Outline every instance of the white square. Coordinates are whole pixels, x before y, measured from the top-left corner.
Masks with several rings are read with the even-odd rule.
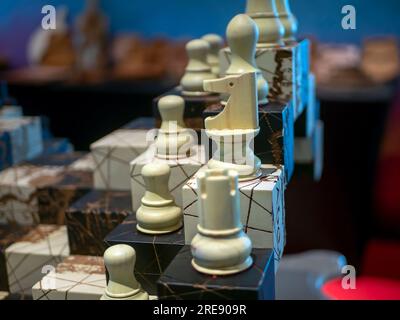
[[[20,240],[9,246],[5,251],[5,255],[8,278],[9,288],[11,294],[17,293],[30,295],[32,286],[43,277],[48,267],[55,266],[65,257],[69,255],[69,247],[68,243],[67,230],[65,226],[45,225],[39,225]]]
[[[138,130],[120,129],[115,131],[94,143],[90,147],[95,165],[94,176],[94,187],[97,189],[126,191],[130,190],[129,165],[131,161],[147,150],[153,139],[148,134],[150,130]]]
[[[284,191],[285,185],[283,169],[270,165],[263,165],[262,168],[263,173],[261,177],[250,181],[239,182],[241,216],[241,220],[244,230],[249,236],[252,241],[253,248],[264,248],[273,249],[276,267],[277,269],[285,244],[285,220]],[[184,185],[182,190],[184,219],[185,243],[189,245],[197,232],[198,217],[197,206],[197,174]],[[199,171],[207,170],[207,166],[204,166]]]

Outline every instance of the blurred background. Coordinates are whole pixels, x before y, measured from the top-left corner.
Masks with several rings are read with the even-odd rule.
[[[338,251],[345,255],[351,265],[362,267],[366,247],[375,239],[393,242],[400,241],[400,101],[398,81],[399,67],[398,39],[400,35],[400,2],[396,0],[384,0],[372,3],[361,0],[344,1],[292,0],[292,9],[299,22],[299,36],[312,39],[312,70],[316,74],[318,97],[321,103],[321,118],[325,123],[324,174],[318,183],[298,167],[287,191],[286,206],[287,240],[286,253],[295,253],[311,249],[329,249]],[[187,40],[211,33],[223,34],[230,19],[245,8],[245,0],[204,0],[200,1],[170,0],[137,1],[133,0],[99,1],[104,20],[93,22],[102,47],[99,59],[88,69],[76,46],[86,29],[76,21],[86,7],[84,0],[34,0],[0,0],[0,58],[1,78],[8,82],[10,95],[16,98],[27,115],[45,115],[50,121],[51,131],[57,136],[68,137],[77,150],[89,150],[89,144],[137,117],[152,116],[151,102],[153,98],[172,88],[179,82],[187,62],[184,47]],[[48,39],[41,35],[42,7],[49,4],[65,12],[64,28]],[[342,6],[352,4],[356,9],[356,30],[342,29]]]

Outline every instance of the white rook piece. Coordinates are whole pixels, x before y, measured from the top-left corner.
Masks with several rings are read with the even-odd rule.
[[[259,28],[260,35],[259,36],[257,47],[267,47],[283,45],[282,38],[284,34],[284,28],[280,20],[279,21],[275,0],[247,0],[246,13],[249,16],[255,21]]]
[[[136,253],[134,249],[127,245],[122,244],[109,247],[104,254],[104,263],[107,269],[109,276],[109,280],[104,294],[101,298],[101,300],[148,300],[149,298],[148,294],[143,290],[140,284],[136,279],[134,275],[134,270],[136,262]]]
[[[253,262],[251,256],[252,244],[250,239],[243,231],[243,227],[240,221],[240,203],[238,185],[238,175],[236,171],[232,170],[208,170],[199,174],[198,180],[199,192],[198,206],[199,216],[198,233],[193,239],[191,245],[191,249],[193,257],[192,264],[197,271],[208,274],[217,275],[228,275],[238,273],[245,270],[251,266]]]
[[[231,62],[230,66],[226,72],[226,75],[239,75],[248,72],[256,72],[257,80],[257,84],[258,104],[265,104],[269,101],[267,100],[268,90],[268,85],[261,72],[257,67],[255,59],[256,50],[256,46],[259,36],[259,31],[256,23],[249,17],[243,14],[239,14],[232,19],[229,24],[226,31],[228,43],[231,51]]]
[[[161,126],[158,132],[158,136],[156,140],[157,156],[164,159],[174,159],[186,157],[189,155],[194,141],[193,137],[188,131],[185,126],[183,118],[185,105],[185,100],[181,97],[173,95],[162,97],[158,102],[158,106],[162,121]]]
[[[260,175],[261,160],[254,155],[254,149],[250,145],[254,138],[259,132],[258,105],[257,101],[256,78],[256,72],[234,76],[229,76],[216,80],[208,80],[204,82],[204,87],[207,91],[219,93],[228,93],[230,96],[223,111],[214,117],[209,117],[205,119],[205,124],[206,134],[217,143],[217,150],[207,164],[210,169],[233,169],[238,171],[241,180],[250,180]]]
[[[188,64],[186,68],[184,76],[181,80],[182,92],[184,95],[193,96],[206,95],[210,93],[204,92],[203,85],[203,81],[210,79],[215,79],[216,77],[212,72],[211,66],[207,62],[207,56],[210,50],[210,44],[205,40],[198,39],[187,42],[186,49],[189,60]]]
[[[276,0],[276,4],[279,18],[284,27],[285,33],[284,31],[283,40],[286,41],[294,41],[296,38],[297,33],[298,29],[298,22],[296,18],[293,14],[290,7],[289,0]]]
[[[219,52],[223,46],[224,41],[223,41],[222,37],[216,34],[207,34],[202,37],[203,40],[207,41],[210,47],[209,53],[207,55],[207,63],[211,66],[212,70],[212,73],[217,77],[221,76],[220,75],[219,56],[218,58]]]
[[[144,166],[141,173],[145,183],[146,191],[144,196],[141,200],[141,205],[136,214],[137,222],[137,229],[142,232],[148,234],[164,234],[173,232],[181,228],[183,223],[183,216],[181,208],[177,206],[168,188],[168,184],[171,171],[167,163],[151,163]]]

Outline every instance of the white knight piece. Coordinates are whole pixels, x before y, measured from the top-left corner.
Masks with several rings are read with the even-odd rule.
[[[234,76],[228,76],[224,78],[216,80],[209,80],[204,82],[204,87],[206,91],[221,93],[228,93],[230,96],[223,111],[214,117],[209,117],[205,119],[205,125],[206,133],[217,145],[217,150],[207,164],[210,169],[233,169],[238,171],[240,180],[250,180],[260,175],[261,160],[254,155],[254,144],[250,145],[259,131],[258,109],[256,83],[256,72]]]

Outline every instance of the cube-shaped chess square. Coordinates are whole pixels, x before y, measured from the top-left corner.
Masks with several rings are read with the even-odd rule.
[[[22,165],[9,168],[0,172],[0,197],[2,200],[0,206],[0,224],[6,224],[13,223],[26,226],[40,223],[39,212],[39,190],[42,185],[55,180],[62,172],[62,167],[40,167],[28,165]]]
[[[130,165],[131,167],[130,175],[131,179],[131,186],[133,211],[135,211],[141,206],[141,200],[145,193],[145,186],[143,178],[141,174],[142,168],[147,164],[156,162],[160,162],[168,164],[171,170],[169,182],[169,189],[178,206],[182,206],[182,195],[181,188],[206,162],[205,148],[201,145],[192,146],[192,155],[189,157],[178,159],[172,159],[168,160],[159,158],[157,157],[155,145],[152,145],[147,151],[132,161]]]
[[[240,193],[241,219],[244,230],[250,238],[254,248],[272,249],[274,253],[275,267],[276,269],[282,256],[286,240],[285,227],[285,205],[284,201],[285,179],[282,169],[269,165],[262,165],[262,174],[259,178],[249,181],[240,181],[238,186]],[[197,174],[185,184],[182,190],[184,217],[185,243],[189,245],[196,234],[199,216],[197,211],[198,195]],[[206,165],[200,170],[207,170]]]
[[[313,177],[315,181],[319,181],[321,177],[323,172],[324,154],[324,124],[322,120],[318,120],[315,126],[313,135],[310,137],[303,137],[295,139],[295,157],[296,165],[300,170],[298,171],[309,173]]]
[[[106,287],[106,273],[102,257],[72,255],[67,257],[32,287],[32,296],[34,300],[99,300],[103,294]]]
[[[253,249],[251,254],[253,261],[253,265],[248,269],[240,273],[228,276],[215,276],[207,275],[197,272],[193,267],[191,263],[192,257],[190,246],[184,246],[174,259],[160,278],[158,282],[158,295],[160,300],[275,300],[275,280],[274,255],[271,249]]]
[[[23,116],[23,111],[21,106],[11,105],[7,106],[4,106],[0,108],[0,119],[6,119],[19,118]]]
[[[120,244],[130,245],[135,249],[137,257],[135,268],[135,274],[137,279],[148,293],[155,296],[157,292],[157,281],[179,251],[184,245],[184,232],[182,228],[172,233],[161,235],[151,235],[145,234],[137,230],[136,214],[131,214],[105,238],[105,243],[109,246]]]
[[[3,147],[0,150],[0,169],[19,163],[23,161],[32,159],[40,154],[43,150],[43,143],[40,117],[20,117],[22,118],[0,119],[0,141]]]
[[[125,219],[128,215],[132,214],[131,193],[128,191],[113,191],[93,190],[72,204],[66,213],[66,223],[68,232],[68,236],[71,254],[78,255],[102,256],[107,246],[102,240]]]
[[[11,245],[5,251],[5,258],[7,266],[7,270],[9,287],[10,294],[19,293],[25,295],[31,295],[32,286],[44,276],[47,272],[58,264],[65,257],[69,255],[69,249],[68,244],[67,231],[65,226],[47,225],[38,225],[38,226]]]
[[[154,138],[148,130],[141,130],[119,129],[97,141],[90,146],[94,161],[96,165],[94,173],[94,186],[96,189],[109,190],[130,191],[129,166],[130,162],[144,152],[149,146],[153,142]]]
[[[31,162],[11,167],[0,172],[0,224],[7,224],[12,223],[20,225],[29,225],[41,223],[54,224],[63,224],[65,211],[71,203],[89,191],[93,183],[91,170],[78,162],[83,154],[60,154],[48,155],[34,159]]]
[[[5,255],[5,251],[7,247],[14,243],[27,233],[32,230],[32,227],[22,227],[15,225],[0,225],[0,292],[2,291],[9,292],[7,271]]]
[[[308,91],[306,108],[304,112],[299,116],[295,123],[295,138],[303,137],[301,138],[307,137],[311,137],[314,133],[316,124],[320,117],[320,104],[317,99],[316,92],[316,82],[315,75],[311,73],[308,79]]]

